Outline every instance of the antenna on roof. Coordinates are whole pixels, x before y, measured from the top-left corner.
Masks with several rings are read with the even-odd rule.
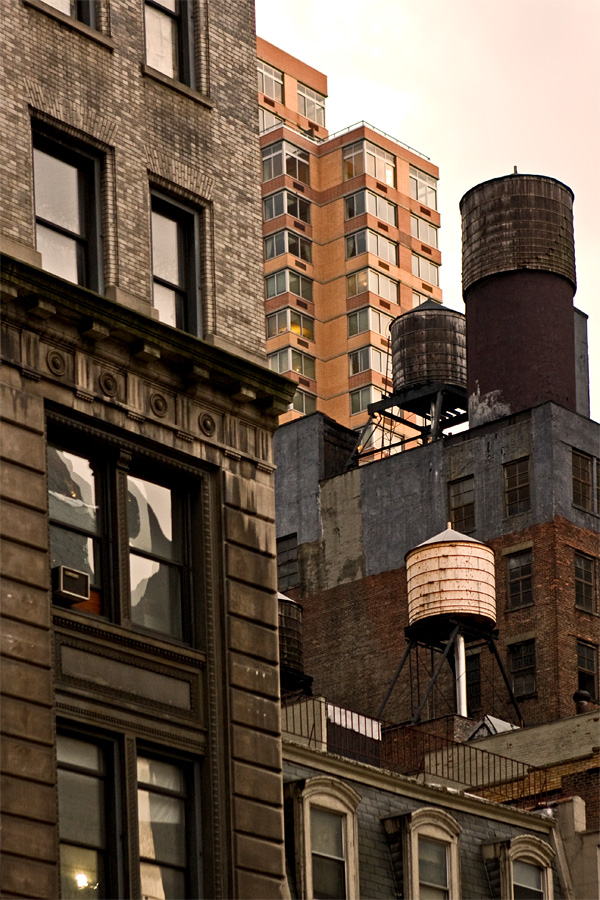
[[[513,168],[513,174],[518,174],[517,170],[517,166],[515,165]]]

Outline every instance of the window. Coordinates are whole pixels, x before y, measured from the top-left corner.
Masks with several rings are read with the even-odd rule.
[[[282,124],[283,120],[270,111],[262,107],[259,107],[259,133],[262,133],[278,125]]]
[[[179,0],[144,0],[146,59],[146,64],[163,75],[193,87],[194,81],[192,43],[192,16],[193,4]]]
[[[288,191],[281,191],[264,199],[263,204],[263,217],[265,222],[271,219],[286,213],[306,223],[310,224],[310,202],[299,196]]]
[[[283,104],[283,72],[258,59],[257,64],[258,86],[258,91],[271,98]]]
[[[573,449],[572,454],[572,473],[573,495],[573,504],[582,508],[588,511],[592,511],[592,457]]]
[[[390,324],[393,320],[392,317],[386,315],[370,307],[365,307],[348,315],[348,333],[349,337],[368,331],[372,331],[384,336],[388,336]]]
[[[453,529],[463,533],[469,533],[475,530],[474,487],[474,478],[472,476],[448,484],[449,507],[450,519]]]
[[[453,817],[443,810],[430,807],[423,807],[403,818],[407,858],[403,866],[405,883],[404,888],[404,896],[417,900],[429,900],[429,898],[456,898],[460,896],[459,849],[458,841],[461,829]],[[384,824],[387,832],[398,831],[399,825],[394,825],[394,819],[387,819]]]
[[[95,27],[95,4],[89,0],[44,0],[48,5],[60,12],[78,21],[85,23],[91,27]]]
[[[56,742],[58,770],[57,776],[60,853],[61,898],[73,898],[87,896],[118,896],[118,892],[111,891],[109,884],[115,880],[117,873],[111,870],[114,860],[114,853],[107,853],[107,829],[110,804],[107,794],[107,777],[113,777],[109,767],[110,756],[107,749],[98,744],[59,734]]]
[[[288,175],[305,184],[309,184],[309,152],[283,141],[262,149],[263,181],[267,181],[284,174]]]
[[[289,253],[303,260],[308,263],[312,263],[312,242],[309,240],[291,231],[282,231],[268,236],[264,239],[265,253],[265,259],[267,260],[286,253]]]
[[[466,659],[466,681],[467,703],[468,715],[473,716],[475,712],[481,709],[481,657],[479,652],[467,652]]]
[[[534,694],[536,689],[535,670],[535,640],[530,640],[521,643],[510,645],[509,648],[510,670],[512,678],[512,687],[516,698],[528,696]]]
[[[397,266],[398,252],[398,248],[396,243],[373,231],[369,230],[362,230],[346,237],[346,258],[350,259],[362,253],[368,252],[378,256],[378,257],[391,263]]]
[[[364,292],[370,291],[391,302],[398,303],[398,283],[395,281],[371,269],[364,269],[347,276],[347,297],[351,298]]]
[[[360,141],[343,148],[343,174],[344,182],[360,174],[366,173],[375,177],[386,184],[394,187],[396,182],[396,169],[395,156],[368,141]]]
[[[186,820],[187,797],[185,772],[183,768],[170,762],[138,754],[137,763],[138,832],[139,840],[140,874],[142,896],[150,898],[178,898],[191,896],[189,889],[189,861],[188,856],[189,824]]]
[[[431,284],[437,286],[439,283],[439,267],[431,261],[413,253],[412,256],[412,274]]]
[[[391,225],[396,226],[397,222],[397,209],[396,205],[385,198],[370,191],[364,190],[351,195],[344,200],[345,218],[347,220],[366,213],[370,214]]]
[[[299,313],[295,310],[288,308],[267,316],[267,337],[270,338],[289,331],[309,340],[314,340],[314,319]]]
[[[285,269],[267,276],[265,280],[266,290],[266,298],[270,299],[283,293],[289,292],[304,299],[312,302],[313,296],[313,283],[311,279],[290,270]]]
[[[409,173],[410,189],[410,197],[435,210],[437,209],[437,180],[432,176],[410,165]]]
[[[108,740],[92,739],[87,735],[65,732],[57,735],[59,834],[60,841],[61,898],[135,896],[131,889],[139,877],[142,896],[148,898],[175,898],[201,896],[200,834],[196,811],[199,780],[194,764],[186,760],[160,756],[149,749],[138,752],[133,789],[137,789],[137,806],[131,809],[125,832],[132,836],[132,860],[138,871],[134,874],[127,865],[128,855],[122,845],[123,825],[119,811],[126,815],[129,805],[123,800],[127,795],[130,775],[126,766],[120,766],[116,742]]]
[[[595,576],[596,562],[593,558],[578,552],[574,552],[574,561],[575,597],[576,606],[589,612],[594,612],[596,607],[596,583]]]
[[[438,244],[437,228],[421,218],[411,215],[411,235],[424,243],[428,244],[433,247],[437,248]]]
[[[315,379],[315,358],[292,348],[288,347],[268,356],[272,370],[282,374],[289,371],[293,371],[303,375],[308,378]]]
[[[278,585],[279,591],[283,592],[299,585],[298,548],[297,533],[290,534],[276,539],[277,562],[278,576]]]
[[[387,356],[377,349],[373,347],[367,346],[351,352],[348,354],[349,362],[349,375],[352,376],[368,370],[373,370],[383,374],[387,373]]]
[[[325,97],[312,89],[298,82],[298,89],[297,93],[298,99],[298,110],[300,115],[304,116],[315,123],[321,126],[325,126]]]
[[[350,399],[351,415],[367,410],[369,404],[376,402],[381,399],[382,392],[370,384],[357,390],[350,392]]]
[[[447,844],[419,836],[418,841],[419,883],[419,898],[448,898],[448,849]]]
[[[126,471],[126,462],[120,462],[105,446],[90,439],[94,451],[85,456],[55,444],[48,445],[48,495],[50,530],[50,556],[52,569],[62,566],[90,577],[89,599],[65,598],[61,592],[56,593],[54,601],[75,611],[102,616],[192,643],[191,523],[196,514],[198,491],[188,476],[183,484],[176,476],[170,477],[164,466],[149,465],[140,457],[131,473]],[[118,609],[116,583],[127,584],[127,595]],[[121,511],[125,513],[126,526],[120,531],[117,522],[122,520]],[[160,479],[153,476],[156,468],[160,471]],[[195,545],[196,558],[200,549]]]
[[[505,516],[510,516],[530,510],[529,457],[505,464],[504,469]]]
[[[498,896],[520,900],[553,900],[553,876],[552,865],[555,855],[554,851],[545,841],[531,835],[522,834],[508,841],[482,845],[482,852],[489,882],[498,884]]]
[[[598,696],[598,684],[597,680],[598,664],[598,650],[597,646],[581,641],[577,641],[578,690],[583,690],[588,692],[593,700],[596,700]]]
[[[43,269],[68,281],[99,291],[102,287],[100,259],[100,223],[98,203],[100,181],[99,160],[82,149],[76,149],[37,133],[34,137],[33,160],[34,191],[36,230],[36,247],[41,254]]]
[[[317,407],[315,395],[307,393],[303,391],[297,390],[294,396],[289,408],[306,415],[316,412]]]
[[[153,306],[158,311],[160,321],[169,325],[200,336],[201,328],[199,277],[199,216],[184,206],[154,193],[152,197],[152,255],[153,277]]]
[[[359,896],[358,843],[358,832],[356,810],[361,798],[351,787],[328,776],[318,776],[301,783],[292,783],[285,786],[287,802],[291,799],[296,809],[294,817],[299,833],[295,834],[297,882],[300,896],[313,900],[320,898],[353,898]]]
[[[532,584],[532,550],[526,550],[520,553],[514,554],[507,557],[507,565],[508,605],[509,609],[515,609],[530,605],[533,601]]]

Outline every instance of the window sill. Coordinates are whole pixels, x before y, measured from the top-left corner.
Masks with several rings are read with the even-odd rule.
[[[576,604],[575,609],[579,612],[585,613],[585,614],[593,616],[597,618],[600,617],[600,613],[597,611],[588,609],[582,606]]]
[[[513,607],[507,606],[505,608],[505,613],[510,613],[517,612],[524,609],[529,609],[536,605],[532,602],[521,605]]]
[[[75,31],[84,35],[112,52],[116,46],[115,42],[110,38],[90,26],[51,7],[41,0],[22,0],[24,6],[32,8],[65,25]]]
[[[207,96],[184,84],[163,74],[157,70],[143,63],[141,67],[142,73],[144,76],[148,77],[185,96],[208,109],[212,109],[214,104],[209,100]]]

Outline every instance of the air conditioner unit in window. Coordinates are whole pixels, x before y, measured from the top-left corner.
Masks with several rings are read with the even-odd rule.
[[[90,584],[89,575],[80,571],[69,568],[65,566],[57,566],[52,569],[52,579],[53,597],[55,602],[61,602],[66,606],[78,602],[90,599]]]

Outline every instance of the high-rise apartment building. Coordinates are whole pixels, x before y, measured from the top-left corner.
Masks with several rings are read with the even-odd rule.
[[[441,257],[438,247],[437,168],[428,158],[363,122],[330,137],[325,123],[326,76],[263,40],[257,38],[259,122],[261,132],[267,350],[272,368],[299,383],[291,408],[281,422],[318,410],[356,430],[368,420],[367,406],[391,390],[391,362],[389,358],[389,325],[393,319],[429,298],[440,302],[439,272]]]

